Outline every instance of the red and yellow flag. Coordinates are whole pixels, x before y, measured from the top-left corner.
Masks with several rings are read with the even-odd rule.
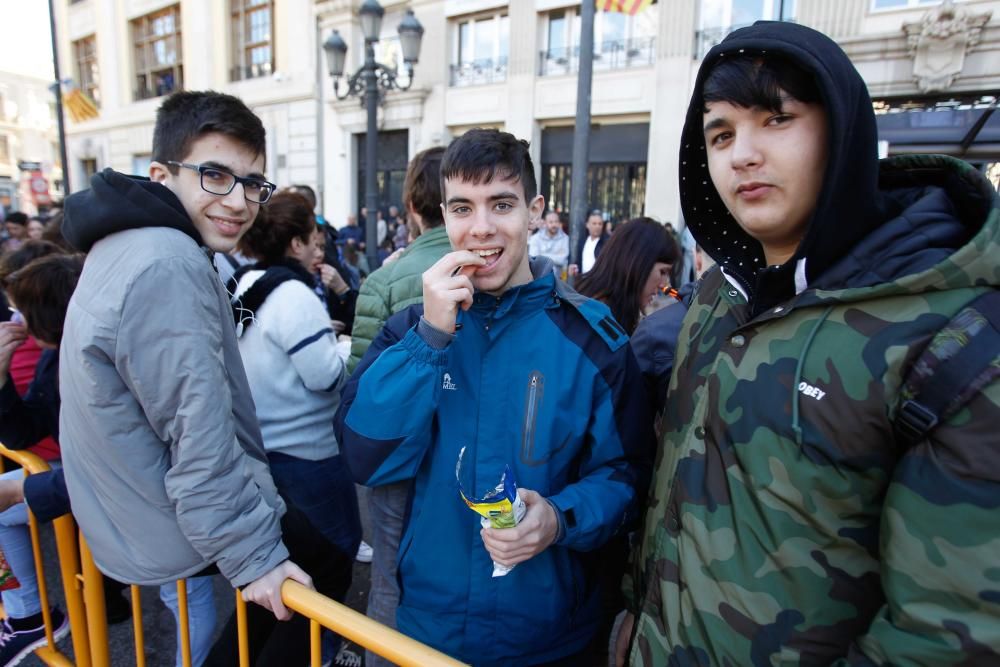
[[[63,104],[73,121],[77,123],[98,117],[100,113],[94,101],[86,94],[78,88],[74,86],[69,86],[67,90],[63,93]]]
[[[603,11],[623,13],[634,16],[648,7],[652,4],[653,0],[596,0],[596,8]]]

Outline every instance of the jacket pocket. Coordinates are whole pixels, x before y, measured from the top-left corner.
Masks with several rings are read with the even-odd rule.
[[[539,370],[533,370],[529,375],[526,392],[520,459],[522,464],[533,467],[543,465],[550,461],[552,457],[570,443],[571,437],[567,436],[559,445],[552,447],[546,447],[544,442],[540,449],[536,448],[538,427],[538,420],[544,396],[545,380],[544,376]]]

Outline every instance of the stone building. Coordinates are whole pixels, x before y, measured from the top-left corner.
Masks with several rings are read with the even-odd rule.
[[[700,57],[731,29],[761,19],[793,20],[827,32],[842,44],[867,81],[878,111],[883,153],[935,151],[966,157],[1000,181],[1000,114],[994,114],[1000,83],[1000,0],[657,0],[634,16],[598,12],[596,20],[589,181],[591,206],[616,219],[643,214],[678,223],[677,150],[683,115]],[[85,183],[84,176],[106,166],[142,174],[148,165],[153,118],[160,96],[178,88],[223,90],[241,96],[260,114],[269,130],[268,176],[281,185],[308,183],[320,192],[324,215],[338,225],[363,204],[365,111],[358,98],[337,99],[320,44],[336,28],[348,45],[348,74],[362,63],[364,48],[356,0],[62,0],[56,3],[62,67],[101,104],[99,118],[69,126],[69,159],[74,189]],[[385,93],[378,109],[378,185],[381,205],[398,204],[406,162],[417,150],[443,144],[475,125],[503,128],[531,141],[543,193],[556,209],[568,207],[578,56],[580,2],[571,0],[381,0],[385,13],[376,50],[381,63],[402,65],[396,27],[410,8],[424,27],[423,46],[410,89]]]
[[[46,207],[52,198],[60,198],[62,193],[62,172],[59,155],[53,96],[49,90],[49,81],[10,72],[0,72],[0,204],[6,211],[21,210],[33,215]]]

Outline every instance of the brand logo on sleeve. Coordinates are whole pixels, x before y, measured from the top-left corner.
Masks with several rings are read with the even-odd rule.
[[[805,395],[813,398],[820,402],[826,394],[826,392],[815,386],[813,386],[803,381],[798,386],[798,391]]]
[[[457,387],[452,381],[451,375],[448,373],[444,373],[443,379],[442,388],[446,390],[451,390],[453,391],[457,389]]]

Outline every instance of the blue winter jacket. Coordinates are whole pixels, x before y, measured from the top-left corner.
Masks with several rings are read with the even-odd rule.
[[[528,284],[513,288],[499,297],[477,292],[470,310],[459,313],[457,336],[443,349],[434,349],[416,330],[422,307],[416,305],[391,317],[346,387],[338,419],[338,440],[357,481],[374,486],[415,478],[414,496],[398,557],[401,599],[396,618],[401,631],[462,660],[479,665],[531,665],[578,653],[593,638],[598,620],[597,565],[592,552],[629,525],[645,489],[653,446],[652,421],[641,376],[625,335],[604,305],[574,293],[548,271]],[[519,487],[535,490],[555,505],[561,526],[556,543],[502,577],[491,577],[493,566],[481,539],[479,517],[463,504],[456,479],[456,461],[464,446],[462,482],[467,492],[481,496],[497,484],[506,464],[512,466]]]

